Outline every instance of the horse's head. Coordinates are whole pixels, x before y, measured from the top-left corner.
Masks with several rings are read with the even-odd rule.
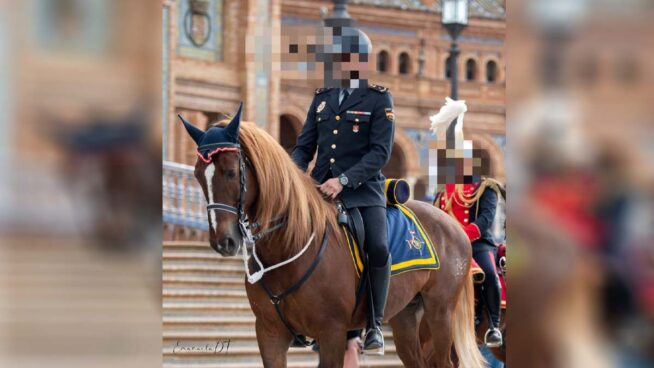
[[[195,167],[195,176],[202,188],[208,204],[209,239],[211,247],[217,252],[224,256],[232,256],[237,253],[243,240],[239,227],[239,220],[244,220],[244,214],[256,195],[255,191],[247,187],[247,183],[253,184],[252,174],[246,167],[245,158],[239,143],[239,137],[242,103],[237,113],[226,126],[213,126],[205,132],[195,127],[180,116],[186,129],[198,146],[198,157]]]

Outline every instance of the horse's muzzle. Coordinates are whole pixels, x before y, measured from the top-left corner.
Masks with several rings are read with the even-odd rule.
[[[236,255],[238,249],[238,245],[237,240],[231,237],[226,237],[219,241],[212,239],[210,240],[210,244],[211,248],[215,250],[215,251],[223,256],[227,257],[228,256],[232,256]]]

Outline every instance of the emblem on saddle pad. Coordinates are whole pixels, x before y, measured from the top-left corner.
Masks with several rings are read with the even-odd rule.
[[[409,248],[413,248],[421,252],[422,254],[423,243],[416,235],[415,231],[411,230],[410,229],[411,239],[407,240],[406,241],[409,247]]]

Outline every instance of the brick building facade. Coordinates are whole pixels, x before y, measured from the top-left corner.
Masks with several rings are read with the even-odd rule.
[[[262,54],[260,45],[253,43],[254,35],[260,35],[258,40],[272,40],[282,32],[312,34],[321,23],[324,15],[331,12],[331,1],[323,0],[211,0],[205,1],[163,0],[164,53],[163,58],[164,160],[188,164],[195,163],[194,146],[175,117],[179,113],[203,128],[235,111],[240,101],[245,101],[245,120],[255,121],[288,148],[292,147],[303,122],[317,83],[287,79],[261,65],[262,60],[280,61],[269,55]],[[450,90],[449,71],[446,65],[450,40],[440,21],[440,2],[432,0],[351,0],[348,11],[373,42],[373,55],[377,68],[370,81],[390,88],[395,100],[397,123],[395,145],[391,161],[385,170],[386,176],[407,178],[413,186],[415,199],[429,199],[427,171],[428,143],[436,138],[428,132],[429,116],[437,112]],[[460,98],[467,101],[469,110],[466,116],[465,135],[490,154],[492,175],[505,178],[503,159],[505,139],[504,73],[505,63],[503,52],[505,34],[504,3],[498,0],[473,0],[470,4],[470,23],[459,38],[461,51],[458,64]],[[206,15],[194,15],[191,3],[205,3]]]

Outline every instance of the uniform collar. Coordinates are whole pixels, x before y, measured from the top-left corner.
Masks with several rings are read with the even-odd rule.
[[[347,100],[343,102],[343,103],[338,109],[338,113],[345,111],[349,108],[359,103],[367,93],[368,88],[355,88],[351,93]],[[337,94],[337,98],[336,102],[338,102],[338,94],[340,94],[340,89]]]

